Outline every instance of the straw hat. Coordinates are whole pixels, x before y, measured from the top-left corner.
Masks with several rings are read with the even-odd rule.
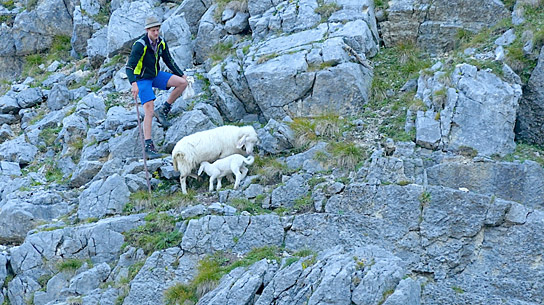
[[[147,29],[158,26],[161,26],[161,23],[156,17],[152,16],[147,18],[146,17],[145,25],[145,29]]]

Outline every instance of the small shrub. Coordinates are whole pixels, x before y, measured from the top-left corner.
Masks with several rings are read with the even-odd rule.
[[[178,231],[175,231],[176,218],[165,213],[150,213],[145,218],[146,224],[143,225],[124,233],[126,239],[126,243],[143,249],[146,254],[148,254],[156,250],[164,249],[178,245],[181,241],[182,237],[182,233]]]
[[[313,206],[313,201],[310,195],[307,195],[302,197],[295,200],[293,208],[298,212],[301,213],[308,212],[312,210]]]
[[[387,290],[383,292],[381,301],[378,304],[380,305],[384,303],[391,294],[393,294],[394,290],[395,289],[390,289],[388,290]]]
[[[225,59],[228,55],[233,54],[235,50],[232,48],[233,46],[232,42],[220,42],[212,47],[212,49],[209,55],[209,59],[210,57],[214,63],[220,62],[221,61]]]
[[[246,211],[254,215],[269,213],[271,212],[267,209],[263,209],[259,204],[252,202],[248,199],[244,198],[234,198],[230,201],[230,205],[236,208],[239,212]]]
[[[460,294],[464,293],[464,290],[461,288],[457,286],[453,286],[452,289],[453,290],[457,293]]]
[[[316,13],[320,15],[321,15],[321,21],[322,23],[326,22],[333,13],[341,9],[341,6],[334,2],[326,3],[325,4],[323,0],[319,0],[318,3],[318,7],[313,11]]]
[[[281,162],[274,158],[270,157],[266,157],[256,156],[254,161],[253,168],[256,174],[259,175],[259,182],[262,184],[269,184],[280,183],[282,175],[288,174],[293,172],[293,170],[290,170],[285,163]]]
[[[109,21],[109,19],[111,15],[111,9],[109,4],[105,4],[107,5],[101,5],[100,9],[98,13],[98,14],[93,17],[97,22],[103,25],[107,25]]]
[[[0,1],[0,4],[4,7],[9,10],[13,10],[16,6],[15,5],[14,0],[2,0],[4,1]]]
[[[331,144],[329,149],[333,156],[334,157],[330,160],[339,167],[350,169],[354,169],[356,165],[363,161],[367,155],[366,151],[355,143],[351,142],[336,142]]]
[[[431,199],[431,195],[428,191],[424,191],[419,197],[419,200],[421,204],[425,205],[430,203]]]
[[[74,272],[80,268],[84,263],[84,261],[79,259],[64,259],[57,263],[57,269],[61,272]]]
[[[473,158],[477,156],[478,155],[478,151],[471,147],[465,146],[460,146],[457,150],[459,154],[464,156],[466,157]]]
[[[71,46],[71,37],[67,35],[58,35],[53,38],[53,41],[48,54],[47,58],[50,63],[56,60],[61,60],[69,58],[70,54]]]

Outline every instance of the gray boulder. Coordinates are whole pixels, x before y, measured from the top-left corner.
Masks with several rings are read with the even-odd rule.
[[[79,58],[84,55],[87,55],[87,47],[88,41],[92,36],[95,31],[93,24],[93,20],[88,16],[83,14],[81,6],[75,6],[73,13],[73,30],[71,35],[72,57]],[[84,13],[87,13],[86,9]]]
[[[48,221],[66,214],[70,211],[69,205],[57,194],[53,197],[43,191],[32,194],[16,192],[6,195],[7,203],[3,205],[0,214],[0,240],[11,242],[15,241],[19,242],[23,240],[29,231],[38,225],[40,221]]]
[[[95,32],[87,41],[87,46],[86,53],[90,60],[91,64],[95,67],[100,66],[108,55],[108,48],[104,48],[104,41],[107,41],[108,37],[108,28],[107,26]]]
[[[14,162],[0,161],[0,175],[10,177],[21,176],[21,169],[19,163]]]
[[[148,258],[140,271],[131,283],[129,293],[122,304],[128,305],[133,304],[143,304],[150,305],[163,303],[163,292],[168,288],[176,283],[183,283],[187,284],[197,273],[196,267],[199,260],[198,256],[181,250],[177,247],[155,252]]]
[[[28,108],[33,107],[38,104],[40,103],[44,100],[44,96],[40,88],[29,88],[20,92],[17,96],[17,103],[19,104],[20,108]]]
[[[14,114],[18,113],[21,108],[17,102],[17,100],[16,96],[13,91],[10,91],[4,95],[0,97],[0,113],[7,114],[9,113]]]
[[[4,142],[9,139],[14,137],[14,134],[9,124],[3,124],[0,128],[0,144]]]
[[[465,188],[473,192],[496,196],[503,199],[519,202],[528,207],[533,208],[540,208],[544,207],[544,171],[539,163],[531,161],[525,161],[524,163],[494,162],[481,162],[473,163],[449,162],[440,164],[430,167],[426,170],[429,184],[443,186],[456,189],[461,188]]]
[[[167,41],[170,52],[177,65],[182,69],[192,67],[193,59],[193,43],[191,37],[191,31],[186,19],[188,15],[180,14],[175,14],[168,17],[161,25],[161,30],[163,34],[163,38]]]
[[[140,134],[137,127],[126,131],[121,134],[108,140],[107,144],[111,158],[143,158],[142,151],[142,146],[140,136]],[[157,148],[160,148],[159,143],[163,142],[164,138],[164,132],[162,128],[158,126],[158,125],[155,121],[152,126],[152,138]]]
[[[90,93],[78,102],[76,109],[76,114],[86,119],[88,124],[92,127],[97,127],[106,117],[106,107],[103,98],[95,93]]]
[[[80,273],[70,280],[69,286],[67,290],[71,293],[78,295],[82,295],[87,294],[92,291],[99,287],[100,284],[104,282],[108,277],[111,271],[110,266],[105,262],[99,264],[88,270]]]
[[[137,126],[137,118],[136,111],[130,111],[123,107],[119,106],[115,106],[108,109],[104,126],[105,129],[118,133],[128,129],[131,129]]]
[[[265,152],[271,154],[275,154],[279,153],[284,152],[294,147],[294,142],[295,142],[293,130],[284,122],[279,122],[273,119],[270,119],[264,128],[257,130],[260,141],[259,149],[261,149]]]
[[[37,147],[33,145],[26,142],[24,135],[23,135],[11,140],[6,141],[0,145],[0,159],[6,161],[12,162],[16,162],[22,165],[31,163],[34,159],[38,151]]]
[[[312,28],[321,22],[321,16],[315,12],[319,2],[315,0],[304,0],[297,3],[284,1],[277,5],[271,6],[264,13],[251,13],[256,8],[252,5],[247,4],[250,11],[251,17],[249,21],[252,31],[252,37],[258,40],[266,38],[270,34],[279,31],[286,33],[294,33]],[[264,5],[270,5],[269,2]]]
[[[307,178],[297,174],[291,177],[285,184],[277,188],[272,191],[271,204],[271,208],[285,207],[290,208],[294,207],[296,201],[307,195],[310,189],[306,182]]]
[[[347,46],[340,37],[325,39],[329,32],[328,27],[321,25],[316,28],[263,41],[256,48],[252,49],[246,58],[244,73],[250,89],[257,104],[267,118],[281,119],[287,115],[294,117],[320,115],[328,111],[344,115],[359,113],[368,99],[372,75],[371,69],[352,61],[345,49]],[[350,89],[344,90],[334,90],[339,87]],[[344,103],[337,103],[341,99]],[[342,84],[338,83],[342,79]]]
[[[225,28],[226,32],[232,35],[235,34],[239,34],[244,32],[248,30],[249,29],[249,25],[248,20],[249,14],[244,12],[237,11],[233,17],[225,21]]]
[[[196,254],[211,253],[218,251],[231,251],[235,253],[246,253],[255,247],[271,246],[275,245],[280,246],[283,238],[283,227],[280,221],[279,217],[271,215],[260,215],[258,216],[208,216],[198,219],[190,220],[186,230],[185,230],[181,245],[182,249]]]
[[[382,34],[385,45],[390,46],[409,41],[416,43],[424,49],[433,53],[439,53],[453,49],[457,34],[460,29],[475,32],[492,26],[499,20],[509,17],[510,13],[503,3],[492,0],[479,1],[465,0],[454,3],[445,0],[435,1],[431,3],[424,1],[395,0],[390,3],[387,12],[387,20],[381,23]],[[451,20],[456,20],[452,24]]]
[[[212,51],[213,47],[220,43],[221,38],[225,36],[226,32],[223,25],[215,21],[214,16],[217,5],[215,4],[210,6],[206,12],[202,17],[199,24],[198,31],[195,41],[194,49],[195,55],[195,59],[196,63],[202,63],[208,58]]]
[[[130,193],[126,184],[121,176],[115,174],[103,181],[97,181],[91,184],[88,189],[84,190],[80,196],[80,201],[78,209],[78,219],[84,219],[95,217],[99,218],[108,215],[118,214],[122,212],[125,205],[129,200]]]
[[[92,180],[95,175],[99,172],[102,167],[102,162],[97,161],[93,161],[82,160],[76,167],[70,179],[70,185],[77,188],[87,183]]]
[[[61,109],[68,104],[69,104],[72,99],[72,94],[64,84],[55,84],[51,90],[48,95],[47,104],[48,108],[52,111],[60,110]]]
[[[544,145],[544,135],[541,127],[543,126],[544,104],[544,46],[540,52],[537,64],[530,77],[526,87],[524,89],[523,96],[520,102],[517,118],[516,127],[516,136],[522,140],[539,145]]]
[[[451,87],[446,85],[444,72],[438,71],[431,78],[422,74],[419,79],[416,97],[422,100],[430,109],[426,114],[419,113],[416,123],[416,132],[418,144],[432,148],[436,147],[450,151],[456,151],[468,147],[476,150],[478,154],[489,156],[494,154],[503,155],[510,153],[515,149],[514,136],[514,128],[516,112],[521,94],[521,87],[517,84],[508,84],[492,73],[467,64],[463,64],[456,67],[451,76]]]
[[[199,25],[201,18],[206,12],[213,3],[212,1],[208,0],[203,1],[199,0],[187,0],[180,3],[179,8],[178,7],[180,13],[184,14],[186,21],[189,26],[192,35],[196,35],[198,31]]]
[[[34,10],[24,11],[16,16],[13,26],[13,37],[15,41],[15,46],[17,51],[17,55],[27,55],[36,53],[48,49],[51,45],[55,36],[60,35],[71,36],[72,32],[72,17],[68,7],[63,2],[51,1],[41,1]]]
[[[265,278],[271,275],[271,265],[265,260],[261,260],[247,268],[241,267],[235,269],[223,277],[217,288],[203,296],[198,302],[197,304],[216,305],[243,304],[247,304],[254,300],[256,292],[262,287],[265,282]]]
[[[133,41],[138,37],[145,33],[144,28],[144,24],[147,17],[154,14],[154,11],[152,7],[148,2],[142,1],[136,1],[123,3],[121,7],[115,10],[111,15],[109,20],[107,38],[107,50],[109,57],[116,54],[123,49],[130,50]]]

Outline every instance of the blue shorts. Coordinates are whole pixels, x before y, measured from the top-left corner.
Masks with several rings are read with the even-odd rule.
[[[137,81],[139,92],[139,97],[142,105],[148,102],[157,99],[153,91],[153,88],[157,88],[163,90],[167,90],[167,83],[173,74],[167,72],[159,71],[157,76],[152,79],[144,79]]]

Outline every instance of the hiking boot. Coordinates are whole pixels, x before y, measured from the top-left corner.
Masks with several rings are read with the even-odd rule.
[[[147,159],[154,159],[162,157],[162,154],[158,153],[156,149],[155,148],[153,143],[149,144],[146,144],[145,147],[145,153],[147,157]]]
[[[171,123],[168,121],[167,116],[170,110],[171,106],[171,105],[166,102],[164,104],[160,106],[154,114],[160,124],[166,129],[170,127]]]

